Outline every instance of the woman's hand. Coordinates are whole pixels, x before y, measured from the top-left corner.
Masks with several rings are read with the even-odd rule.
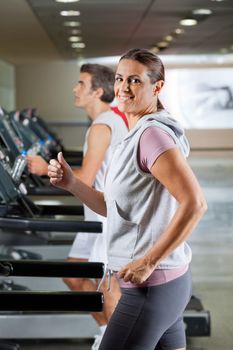
[[[140,284],[146,281],[147,279],[151,274],[154,270],[156,266],[154,265],[150,265],[146,263],[145,258],[141,258],[130,263],[123,267],[118,273],[118,277],[123,279],[125,282],[129,282],[133,283]]]
[[[48,167],[48,175],[50,178],[50,183],[55,186],[62,188],[68,191],[72,190],[72,185],[74,184],[76,179],[71,168],[65,160],[62,154],[62,152],[59,152],[58,155],[57,160],[55,159],[50,160]]]

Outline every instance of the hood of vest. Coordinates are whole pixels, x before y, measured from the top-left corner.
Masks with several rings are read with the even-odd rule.
[[[158,126],[169,134],[175,141],[177,145],[185,157],[187,157],[189,153],[190,149],[189,143],[184,133],[184,129],[178,121],[170,117],[170,114],[165,110],[163,110],[158,112],[146,115],[141,118],[137,123],[129,132],[123,141],[126,141],[133,137],[143,125],[145,129],[151,126]]]

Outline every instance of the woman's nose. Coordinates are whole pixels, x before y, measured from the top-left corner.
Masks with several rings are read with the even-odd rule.
[[[124,91],[129,91],[130,88],[128,80],[126,80],[122,82],[121,90]]]

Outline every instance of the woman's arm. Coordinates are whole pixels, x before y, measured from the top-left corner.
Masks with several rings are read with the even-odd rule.
[[[120,271],[119,276],[126,281],[129,281],[141,283],[146,280],[163,259],[169,255],[185,240],[186,240],[195,227],[206,210],[207,206],[203,193],[190,167],[178,149],[170,149],[161,155],[152,166],[150,170],[152,175],[164,185],[167,189],[176,199],[179,205],[171,221],[163,233],[153,247],[141,258],[127,265]]]
[[[65,160],[61,152],[59,152],[57,160],[51,159],[48,168],[48,175],[50,178],[50,183],[55,186],[66,190],[72,193],[76,197],[78,198],[92,210],[101,215],[106,217],[106,206],[103,193],[95,190],[77,178],[73,172],[71,168]]]
[[[179,206],[173,218],[165,231],[152,249],[145,255],[149,262],[156,266],[158,265],[160,261],[166,257],[185,240],[186,240],[197,224],[207,209],[207,206],[205,198],[196,178],[188,164],[178,149],[173,149],[164,153],[151,168],[151,172],[154,177],[159,180],[176,199],[179,204]]]

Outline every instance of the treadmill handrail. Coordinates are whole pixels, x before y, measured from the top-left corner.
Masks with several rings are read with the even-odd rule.
[[[53,196],[71,196],[71,193],[62,189],[53,186],[49,187],[48,186],[38,187],[31,187],[27,186],[27,194],[30,195],[34,196],[38,195],[41,196],[45,195],[48,196],[52,195]]]
[[[70,215],[83,216],[84,214],[84,207],[81,205],[65,205],[61,204],[55,205],[46,205],[37,204],[37,206],[40,211],[40,215],[44,216],[59,215]],[[0,204],[0,216],[8,216],[8,217],[12,215],[21,215],[22,213],[18,204],[10,204],[6,206],[6,204]]]
[[[7,229],[12,229],[16,231],[46,231],[69,232],[80,232],[101,233],[102,231],[102,223],[94,221],[72,221],[62,220],[46,219],[22,218],[24,219],[18,218],[0,218],[0,228]]]
[[[105,271],[105,267],[104,263],[98,262],[86,262],[64,261],[49,261],[27,260],[0,260],[0,275],[7,276],[11,276],[44,277],[57,277],[90,278],[103,278]]]
[[[83,311],[87,312],[92,311],[102,311],[103,305],[103,294],[99,292],[62,292],[28,291],[12,291],[8,292],[1,292],[0,305],[0,311],[28,311],[45,312],[52,311],[50,312],[62,311],[66,312]]]

